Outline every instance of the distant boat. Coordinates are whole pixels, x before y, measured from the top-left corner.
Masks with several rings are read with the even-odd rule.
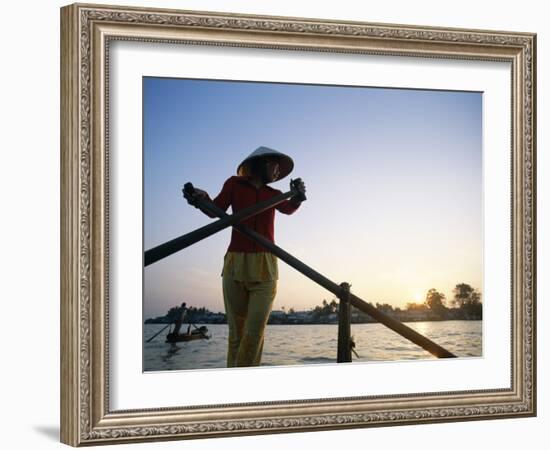
[[[211,336],[208,333],[208,329],[206,326],[202,326],[188,333],[169,333],[166,337],[166,342],[168,343],[183,342],[200,339],[210,339]]]

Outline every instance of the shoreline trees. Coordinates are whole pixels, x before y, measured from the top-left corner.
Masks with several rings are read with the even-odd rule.
[[[445,295],[434,288],[428,289],[424,303],[408,302],[404,310],[387,303],[376,303],[375,307],[382,312],[404,322],[425,321],[460,320],[482,320],[482,308],[481,293],[470,285],[465,283],[460,283],[455,286],[452,299],[448,300]],[[279,311],[272,311],[268,324],[318,324],[337,323],[339,304],[335,297],[330,302],[323,298],[322,304],[308,311],[297,311],[292,307],[287,311],[283,308]],[[192,306],[188,308],[189,322],[198,323],[226,323],[226,315],[220,312],[214,313],[203,307],[197,308]],[[145,320],[145,324],[164,324],[173,323],[179,316],[179,307],[171,307],[165,316]],[[376,323],[371,317],[359,310],[352,308],[352,323]]]

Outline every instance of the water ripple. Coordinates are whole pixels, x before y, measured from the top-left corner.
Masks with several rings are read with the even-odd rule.
[[[262,365],[275,366],[336,363],[337,343],[337,325],[274,325],[267,327],[266,332]],[[186,342],[172,346],[164,342],[165,336],[160,335],[149,343],[145,341],[161,329],[164,325],[144,325],[144,367],[144,371],[222,368],[226,366],[227,325],[209,325],[208,329],[212,332],[212,339]],[[352,324],[352,331],[357,351],[361,357],[358,361],[378,361],[422,359],[429,360],[435,358],[426,351],[379,324]],[[408,323],[410,327],[422,333],[455,354],[459,357],[482,357],[482,321],[442,321]]]

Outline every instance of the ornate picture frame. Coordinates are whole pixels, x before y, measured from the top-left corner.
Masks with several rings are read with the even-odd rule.
[[[61,442],[74,446],[288,432],[536,416],[536,34],[529,33],[440,28],[221,13],[75,4],[61,8]],[[511,160],[509,187],[511,193],[509,234],[511,251],[510,346],[510,386],[503,388],[327,398],[293,399],[224,404],[161,406],[154,408],[115,410],[110,405],[110,358],[109,259],[109,126],[109,68],[110,46],[117,41],[230,47],[369,55],[402,56],[423,59],[506,62],[510,64],[511,146],[507,155]]]

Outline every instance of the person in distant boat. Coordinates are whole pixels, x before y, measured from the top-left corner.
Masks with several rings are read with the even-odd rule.
[[[167,337],[174,338],[178,336],[182,325],[188,314],[188,309],[185,302],[183,302],[180,307],[178,313],[179,311],[179,317],[175,322],[174,330],[170,333],[169,333]],[[190,324],[188,328],[187,334],[189,334],[190,328]]]
[[[227,367],[243,367],[260,365],[264,342],[264,333],[277,291],[278,269],[278,259],[272,252],[233,228],[230,243],[224,258],[222,277],[223,296],[229,331],[227,357]],[[237,169],[237,175],[226,180],[220,193],[214,198],[213,203],[225,211],[231,204],[233,213],[280,194],[280,191],[267,185],[286,177],[293,169],[294,163],[291,157],[278,151],[265,147],[259,147],[240,163]],[[272,208],[240,222],[274,243],[274,230],[275,208],[283,214],[292,214],[300,207],[301,201],[296,196]],[[195,189],[197,195],[210,200],[208,193],[200,189]],[[305,194],[305,184],[301,180],[296,187]],[[210,217],[216,217],[207,211],[200,209]]]

